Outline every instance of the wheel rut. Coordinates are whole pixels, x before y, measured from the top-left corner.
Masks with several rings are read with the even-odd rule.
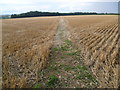
[[[67,30],[67,25],[64,19],[65,18],[60,17],[59,24],[57,30],[57,32],[53,42],[54,43],[52,48],[51,51],[50,55],[46,68],[39,72],[39,78],[38,83],[35,84],[34,88],[88,88],[92,87],[93,88],[97,87],[98,83],[97,81],[91,73],[83,64],[83,60],[80,55],[80,51],[75,48],[74,45],[70,39],[70,33],[68,29]]]
[[[54,42],[54,46],[52,47],[59,47],[63,45],[64,44],[64,40],[69,39],[70,39],[70,34],[68,30],[67,29],[67,24],[66,26],[65,22],[63,18],[60,18],[59,23],[57,30],[57,31],[53,44]]]

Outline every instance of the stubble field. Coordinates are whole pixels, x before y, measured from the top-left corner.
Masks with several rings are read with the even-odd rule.
[[[73,39],[74,43],[77,43],[77,46],[81,51],[85,61],[84,62],[92,71],[96,76],[100,82],[101,87],[116,87],[118,86],[119,72],[118,74],[119,62],[119,40],[120,34],[119,36],[118,21],[118,16],[85,16],[85,19],[84,16],[81,16],[81,18],[79,17],[65,17],[66,21],[67,20]]]
[[[3,20],[2,25],[2,36],[3,40],[2,41],[3,45],[2,49],[3,49],[2,53],[3,77],[3,87],[33,87],[37,83],[41,83],[40,76],[39,77],[41,70],[45,71],[47,70],[43,70],[49,66],[51,57],[53,58],[64,54],[59,54],[63,52],[59,51],[57,55],[56,52],[55,53],[53,49],[58,48],[62,45],[64,45],[64,41],[66,40],[72,43],[71,47],[76,49],[76,50],[80,52],[78,58],[78,56],[74,56],[74,57],[70,53],[70,58],[73,58],[71,62],[71,63],[76,59],[75,57],[77,57],[77,59],[82,58],[82,60],[81,60],[88,69],[93,75],[99,83],[100,84],[96,87],[106,87],[115,88],[119,86],[118,80],[120,79],[118,71],[119,65],[119,40],[120,34],[119,36],[118,21],[118,16],[106,15],[97,15],[99,16],[91,15],[92,16],[87,15],[85,16],[78,16],[44,17],[33,18],[15,19],[9,19]],[[59,62],[59,65],[63,61],[69,65],[70,65],[70,63],[65,61],[71,60],[70,59],[61,56],[63,58],[57,59],[53,62]],[[83,78],[81,75],[82,78],[78,78],[87,82],[86,78],[91,80],[93,81],[94,80],[87,76]],[[88,87],[87,86],[80,84],[75,84],[78,85],[74,87]],[[58,77],[59,81],[63,82],[64,84],[64,81]],[[56,75],[55,70],[52,74]],[[56,46],[56,43],[61,45]],[[49,75],[46,71],[46,76]],[[59,87],[65,87],[63,86],[56,86]],[[52,87],[57,87],[53,85]],[[69,78],[66,80],[69,80],[70,76]],[[79,82],[81,83],[81,81],[77,81]],[[56,49],[59,50],[61,49]]]
[[[51,48],[53,39],[56,31],[58,19],[56,18],[29,18],[27,19],[19,19],[3,20],[3,83],[4,81],[3,86],[6,87],[13,87],[13,88],[18,86],[19,87],[29,87],[26,85],[29,85],[34,82],[37,81],[37,73],[45,64],[49,54],[49,49]]]

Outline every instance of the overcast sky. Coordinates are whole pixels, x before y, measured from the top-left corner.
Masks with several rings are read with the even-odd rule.
[[[0,12],[0,14],[15,14],[22,13],[30,11],[42,11],[59,12],[95,12],[102,13],[100,12],[107,13],[105,12],[112,13],[117,13],[118,11],[118,3],[116,3],[120,0],[83,0],[85,1],[81,0],[1,0],[0,3],[0,8],[2,12]]]

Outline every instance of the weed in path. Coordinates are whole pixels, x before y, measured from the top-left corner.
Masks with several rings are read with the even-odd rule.
[[[85,66],[80,66],[80,65],[76,67],[76,69],[77,67],[80,71],[77,76],[76,78],[79,79],[86,79],[91,82],[96,82],[98,81],[94,78],[96,77],[93,77],[93,76]]]
[[[64,70],[67,71],[74,69],[74,68],[68,65],[66,65],[65,67],[64,65]]]
[[[48,69],[51,70],[57,70],[59,69],[55,66],[49,66]]]
[[[57,78],[55,75],[51,75],[50,77],[49,75],[49,79],[47,83],[46,82],[47,87],[52,88],[50,87],[55,87],[55,84],[56,86],[59,82],[58,76]]]
[[[54,51],[57,52],[55,51],[60,52],[72,50],[69,48],[72,46],[72,42],[69,40],[65,40],[64,42],[65,44],[59,47],[55,48],[53,48]]]
[[[62,47],[54,48],[53,49],[54,51],[59,52],[65,51],[69,51],[69,48],[66,46],[60,46]]]
[[[69,53],[65,53],[65,55],[74,56],[74,55],[78,55],[77,52],[71,52]]]
[[[54,51],[59,51],[59,48],[53,48]]]
[[[64,59],[66,57],[62,56],[61,55],[61,59]]]
[[[44,86],[41,84],[37,84],[32,88],[42,88]]]
[[[64,40],[65,44],[72,46],[72,42],[69,40],[65,40],[65,42]]]

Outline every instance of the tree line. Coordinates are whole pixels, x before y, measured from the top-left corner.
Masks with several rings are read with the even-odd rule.
[[[35,17],[48,16],[60,16],[73,15],[97,15],[97,13],[95,12],[78,12],[70,13],[66,13],[52,12],[44,12],[34,11],[30,11],[30,12],[18,14],[13,14],[12,13],[11,18],[18,18],[31,17]]]

